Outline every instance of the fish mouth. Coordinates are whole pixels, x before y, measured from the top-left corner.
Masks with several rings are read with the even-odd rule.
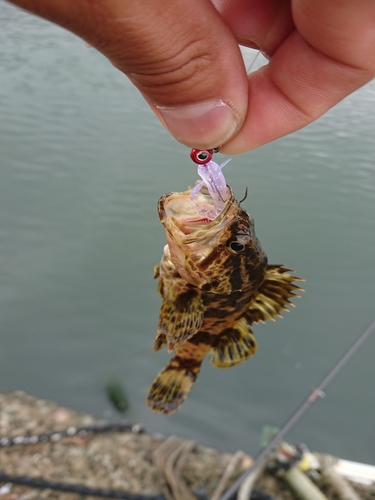
[[[176,225],[178,224],[180,226],[179,228],[183,233],[187,235],[192,233],[197,230],[202,229],[208,224],[212,222],[210,219],[206,218],[200,218],[196,219],[185,219],[180,223],[179,221],[175,221]]]
[[[221,212],[215,209],[214,201],[205,187],[191,197],[192,189],[182,192],[167,193],[160,198],[158,206],[159,217],[166,230],[167,247],[165,251],[171,260],[178,274],[189,283],[195,286],[200,287],[212,280],[212,275],[206,273],[205,269],[200,269],[200,264],[212,255],[214,259],[220,254],[225,256],[222,251],[231,234],[233,221],[237,219],[241,209],[240,205],[235,199],[231,188],[227,186],[227,197]],[[210,218],[211,211],[215,212],[215,219]],[[210,215],[206,218],[205,213]]]
[[[216,212],[213,200],[207,189],[203,187],[196,197],[192,200],[190,195],[191,189],[187,191],[178,193],[170,193],[162,197],[159,201],[159,215],[162,222],[171,236],[176,240],[176,237],[186,244],[196,241],[204,235],[205,239],[212,231],[216,232],[223,224],[229,209],[233,203],[234,199],[231,188],[227,185],[227,198],[224,206],[221,212]],[[214,218],[211,216],[215,213]],[[209,215],[206,218],[205,214]]]

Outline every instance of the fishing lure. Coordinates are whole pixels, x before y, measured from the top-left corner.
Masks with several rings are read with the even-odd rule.
[[[192,160],[198,164],[198,173],[202,180],[191,191],[190,197],[198,212],[202,218],[213,220],[221,213],[226,201],[226,181],[222,171],[223,167],[232,159],[225,160],[220,166],[212,160],[212,154],[218,151],[218,148],[211,150],[205,150],[193,149],[190,155]],[[198,195],[203,186],[206,186],[213,201],[214,205],[214,209],[207,208],[207,204],[201,202]]]

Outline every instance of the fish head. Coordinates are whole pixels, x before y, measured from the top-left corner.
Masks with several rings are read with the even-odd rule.
[[[237,291],[254,288],[254,293],[263,280],[267,266],[267,258],[255,234],[253,217],[248,214],[235,199],[231,188],[227,186],[227,196],[224,207],[214,220],[202,217],[190,197],[191,189],[184,192],[174,192],[166,194],[160,198],[158,206],[159,217],[166,230],[167,241],[172,262],[180,276],[189,283],[207,292],[222,294],[230,294]],[[214,202],[205,186],[198,194],[200,207],[207,206],[207,213],[214,209]]]

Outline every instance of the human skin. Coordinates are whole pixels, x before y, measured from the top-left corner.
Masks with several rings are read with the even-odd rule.
[[[106,0],[11,0],[14,4],[55,23],[78,35],[106,56],[114,66],[124,73],[139,90],[161,122],[177,140],[189,147],[212,148],[221,145],[221,151],[228,154],[240,153],[262,145],[308,125],[345,97],[375,77],[375,1],[368,0]],[[238,44],[258,49],[268,58],[270,63],[247,76]]]

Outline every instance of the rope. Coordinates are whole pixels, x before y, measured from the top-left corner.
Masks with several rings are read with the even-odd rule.
[[[61,483],[34,478],[29,477],[8,475],[0,472],[0,482],[10,483],[28,486],[30,487],[42,489],[53,489],[53,490],[79,494],[87,496],[95,496],[128,500],[164,500],[164,497],[158,496],[144,495],[131,493],[119,490],[106,489],[100,488],[92,488],[77,484],[71,484]]]
[[[254,492],[253,488],[256,482],[261,474],[264,470],[266,466],[266,460],[263,460],[256,469],[251,472],[242,483],[238,491],[237,500],[246,500],[251,499]]]
[[[246,456],[243,451],[237,451],[232,457],[223,473],[219,482],[215,490],[212,495],[210,500],[220,500],[221,496],[224,492],[230,479],[234,473],[237,467],[243,460]]]
[[[153,460],[159,471],[162,479],[160,487],[167,500],[195,500],[196,496],[191,491],[186,484],[181,475],[181,471],[188,454],[193,450],[196,445],[194,441],[183,440],[170,435],[153,453]]]
[[[0,482],[16,484],[42,489],[49,489],[72,493],[76,493],[87,496],[95,496],[128,500],[166,500],[161,496],[136,494],[120,490],[115,490],[104,488],[91,488],[81,484],[74,484],[62,483],[24,476],[19,476],[9,475],[0,471]],[[70,427],[65,430],[31,435],[21,435],[14,437],[4,437],[0,439],[0,448],[3,448],[20,445],[30,445],[38,443],[55,442],[67,437],[78,436],[82,437],[91,434],[95,434],[113,432],[130,432],[136,434],[140,434],[144,432],[144,428],[141,424],[119,423],[111,424],[95,425],[77,428],[75,427]]]
[[[65,430],[59,431],[53,431],[49,433],[45,433],[30,435],[21,435],[14,437],[4,437],[0,439],[0,448],[21,445],[30,445],[42,442],[57,442],[64,438],[69,437],[78,436],[82,437],[91,434],[114,432],[131,432],[135,434],[139,434],[144,432],[144,428],[141,424],[117,423],[115,424],[95,425],[77,428],[75,427],[70,427]]]

